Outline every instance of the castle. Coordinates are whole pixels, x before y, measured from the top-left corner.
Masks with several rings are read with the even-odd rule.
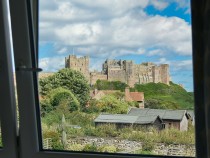
[[[103,63],[101,72],[97,71],[91,72],[89,70],[89,57],[87,56],[77,58],[75,55],[69,55],[69,56],[65,58],[65,68],[70,68],[74,70],[80,71],[87,79],[91,85],[94,85],[98,79],[102,80],[115,81],[119,81],[123,82],[127,84],[131,87],[133,87],[136,83],[141,84],[153,82],[156,83],[160,82],[161,83],[169,84],[170,79],[169,72],[169,65],[167,64],[155,65],[154,63],[148,62],[139,64],[135,64],[132,60],[110,60],[108,59]]]

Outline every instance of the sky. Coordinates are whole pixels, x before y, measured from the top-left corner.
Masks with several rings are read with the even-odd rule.
[[[186,91],[193,91],[192,62],[191,25],[190,0],[45,0],[40,1],[39,36],[39,66],[46,72],[55,72],[64,67],[66,57],[71,54],[79,56],[90,56],[90,70],[101,70],[103,62],[107,59],[112,59],[133,60],[137,64],[144,62],[152,62],[156,64],[170,64],[170,75],[173,82],[179,84],[183,84]]]

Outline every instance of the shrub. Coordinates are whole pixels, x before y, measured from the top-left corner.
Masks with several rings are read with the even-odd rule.
[[[95,86],[94,84],[94,88],[97,88],[99,90],[117,90],[124,91],[127,86],[128,88],[128,85],[122,82],[118,81],[111,81],[101,80],[97,80]]]
[[[78,144],[72,144],[68,146],[67,149],[67,150],[74,151],[83,151],[84,145]]]
[[[61,87],[65,89],[69,90],[75,95],[79,102],[83,109],[89,99],[89,92],[90,88],[86,79],[82,73],[81,75],[81,72],[66,68],[60,70],[56,73],[53,75],[46,78],[40,79],[39,83],[40,85],[40,93],[42,96],[46,96],[52,89],[55,89]]]
[[[155,145],[153,141],[149,140],[145,140],[143,143],[142,148],[143,151],[150,151],[150,153],[153,149],[154,150]]]
[[[118,99],[112,95],[108,95],[104,96],[99,102],[98,105],[100,108],[102,113],[103,112],[111,113],[120,114],[127,113],[128,105],[125,101],[122,101]]]
[[[83,152],[84,151],[97,152],[98,151],[97,147],[95,143],[93,143],[91,144],[84,145],[86,146],[83,148]]]
[[[117,152],[117,148],[115,146],[111,145],[109,146],[103,146],[98,149],[99,152],[103,152],[116,153]]]
[[[97,127],[96,128],[95,133],[96,131],[95,135],[99,137],[116,137],[120,135],[119,130],[118,132],[115,126],[116,125],[109,124],[105,125],[100,125]]]
[[[79,106],[80,106],[78,101],[77,99],[71,91],[60,87],[61,88],[57,88],[51,91],[49,95],[50,100],[50,104],[54,107],[58,107],[64,111],[68,110],[69,111],[71,112],[79,110]]]
[[[60,134],[56,132],[52,131],[47,131],[43,132],[43,138],[51,138],[52,140],[52,149],[59,150],[64,150],[64,147],[62,143],[61,142]]]

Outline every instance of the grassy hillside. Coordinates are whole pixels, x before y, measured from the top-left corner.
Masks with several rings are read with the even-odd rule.
[[[192,92],[188,92],[183,88],[178,85],[173,83],[174,82],[170,82],[170,85],[163,84],[161,83],[152,83],[137,85],[134,86],[136,87],[131,90],[134,91],[144,92],[145,96],[145,107],[152,108],[172,109],[193,109],[194,103],[193,93]]]

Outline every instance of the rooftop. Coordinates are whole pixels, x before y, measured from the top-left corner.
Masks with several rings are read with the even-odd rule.
[[[143,109],[135,108],[131,108],[129,112],[128,111],[128,115],[133,116],[152,116],[150,115],[156,116],[160,116],[161,119],[170,120],[182,120],[183,116],[186,115],[186,110],[173,110],[157,109],[149,109],[147,108]]]
[[[160,116],[133,116],[125,114],[100,114],[94,121],[94,122],[107,123],[123,123],[127,124],[125,123],[134,124],[150,124],[154,123],[156,119],[160,119],[162,123],[162,120],[158,117]]]

